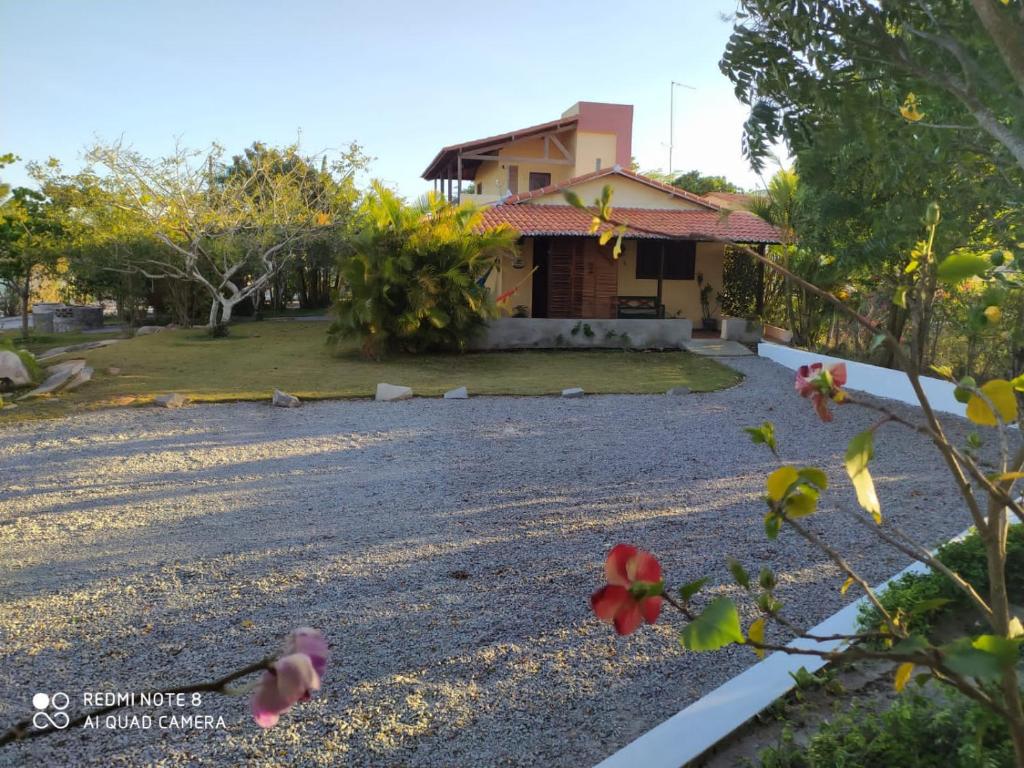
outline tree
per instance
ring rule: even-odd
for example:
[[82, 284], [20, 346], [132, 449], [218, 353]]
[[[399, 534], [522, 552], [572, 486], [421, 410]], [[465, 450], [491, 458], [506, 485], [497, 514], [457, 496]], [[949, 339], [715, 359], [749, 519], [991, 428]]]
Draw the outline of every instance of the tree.
[[54, 213], [52, 204], [42, 193], [23, 187], [13, 189], [10, 199], [4, 203], [0, 220], [0, 281], [16, 292], [20, 299], [22, 321], [21, 327], [22, 338], [29, 338], [28, 318], [33, 282], [43, 268], [55, 266], [59, 252], [62, 229]]
[[223, 164], [223, 149], [216, 145], [204, 153], [179, 148], [170, 156], [152, 161], [118, 143], [95, 145], [87, 156], [106, 171], [101, 183], [120, 207], [134, 214], [148, 229], [149, 234], [165, 246], [173, 258], [147, 255], [133, 260], [127, 267], [154, 279], [165, 278], [196, 282], [210, 297], [209, 327], [230, 321], [235, 306], [264, 290], [310, 239], [329, 230], [342, 210], [329, 185], [311, 185], [302, 183], [318, 158], [300, 156], [296, 145], [275, 152], [259, 151], [246, 156], [244, 169]]
[[1011, 165], [1024, 170], [1024, 14], [1019, 0], [971, 0], [967, 2], [922, 1], [914, 2], [851, 0], [741, 0], [736, 22], [720, 66], [734, 84], [737, 97], [752, 108], [745, 129], [744, 148], [756, 170], [762, 167], [773, 143], [783, 139], [791, 143], [812, 132], [818, 112], [842, 101], [849, 88], [894, 86], [904, 95], [900, 109], [907, 119], [935, 131], [956, 131], [961, 142], [999, 147], [990, 154], [999, 167]]
[[417, 205], [408, 205], [377, 181], [361, 209], [362, 224], [352, 244], [352, 253], [339, 265], [345, 288], [335, 307], [337, 318], [330, 331], [333, 339], [360, 338], [364, 354], [378, 358], [384, 352], [464, 351], [473, 337], [496, 312], [494, 300], [481, 283], [489, 271], [495, 268], [501, 255], [514, 252], [517, 233], [506, 225], [480, 232], [482, 214], [471, 202], [451, 205], [432, 193]]
[[693, 170], [680, 174], [670, 174], [659, 169], [643, 172], [646, 176], [699, 195], [705, 195], [712, 192], [740, 193], [742, 190], [723, 176], [711, 176], [702, 174], [697, 170]]

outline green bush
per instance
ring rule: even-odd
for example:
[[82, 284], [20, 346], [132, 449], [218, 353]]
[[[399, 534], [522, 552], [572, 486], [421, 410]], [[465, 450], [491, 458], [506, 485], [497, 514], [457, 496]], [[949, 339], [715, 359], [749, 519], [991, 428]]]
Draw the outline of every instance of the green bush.
[[[949, 610], [967, 606], [967, 601], [962, 592], [944, 576], [930, 572], [906, 575], [889, 585], [879, 596], [882, 605], [892, 614], [899, 614], [906, 620], [908, 628], [914, 633], [927, 633], [938, 616]], [[984, 546], [976, 532], [972, 532], [962, 540], [944, 545], [937, 552], [938, 559], [969, 582], [980, 595], [988, 596], [989, 584]], [[1007, 545], [1007, 588], [1011, 596], [1024, 594], [1024, 525], [1013, 525], [1009, 530]], [[861, 609], [858, 621], [862, 631], [877, 628], [881, 623], [881, 617], [873, 606], [866, 603]], [[921, 610], [921, 605], [933, 608]]]
[[451, 205], [432, 195], [422, 205], [410, 206], [376, 182], [361, 211], [363, 224], [353, 241], [353, 253], [343, 259], [339, 267], [345, 288], [335, 307], [336, 320], [328, 333], [333, 340], [359, 338], [366, 356], [377, 357], [386, 352], [464, 351], [471, 340], [497, 312], [494, 300], [481, 283], [503, 253], [513, 253], [517, 236], [508, 226], [480, 232], [481, 214], [472, 204]]
[[764, 749], [753, 764], [759, 768], [926, 768], [1009, 768], [1014, 765], [1013, 750], [1004, 724], [995, 716], [956, 692], [936, 699], [916, 693], [902, 695], [886, 712], [878, 714], [857, 706], [823, 724], [805, 745], [798, 744], [791, 730], [785, 731], [778, 746]]
[[44, 377], [44, 371], [32, 353], [24, 349], [20, 349], [16, 348], [12, 339], [8, 338], [0, 338], [0, 351], [8, 351], [17, 354], [34, 382], [38, 382]]

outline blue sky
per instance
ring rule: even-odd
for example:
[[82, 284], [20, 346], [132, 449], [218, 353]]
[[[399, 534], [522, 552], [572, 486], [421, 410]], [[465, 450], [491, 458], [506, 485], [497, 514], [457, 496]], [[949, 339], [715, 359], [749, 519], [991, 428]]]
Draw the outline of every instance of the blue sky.
[[[691, 0], [668, 2], [538, 1], [496, 4], [461, 2], [359, 2], [319, 0], [0, 0], [0, 153], [11, 151], [30, 161], [55, 156], [73, 170], [81, 165], [82, 148], [94, 139], [124, 139], [146, 155], [170, 153], [178, 136], [188, 146], [204, 146], [215, 139], [233, 153], [255, 140], [282, 145], [300, 138], [309, 153], [358, 141], [375, 159], [369, 173], [413, 197], [430, 186], [418, 176], [441, 146], [553, 119], [578, 99], [634, 104], [634, 153], [643, 169], [667, 166], [669, 81], [681, 81], [697, 90], [677, 89], [674, 167], [724, 175], [746, 187], [758, 184], [740, 153], [741, 126], [746, 114], [717, 65], [731, 27], [722, 17], [736, 7], [728, 0]], [[3, 171], [7, 183], [26, 183], [22, 166]]]

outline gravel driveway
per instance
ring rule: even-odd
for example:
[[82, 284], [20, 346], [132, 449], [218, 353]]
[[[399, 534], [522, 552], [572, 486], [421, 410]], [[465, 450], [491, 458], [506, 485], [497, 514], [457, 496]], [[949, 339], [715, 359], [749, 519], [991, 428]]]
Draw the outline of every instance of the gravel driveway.
[[[733, 554], [753, 568], [767, 562], [781, 575], [781, 595], [793, 620], [813, 625], [843, 605], [838, 572], [790, 533], [771, 543], [763, 535], [763, 481], [774, 464], [765, 448], [751, 445], [740, 428], [772, 418], [787, 461], [823, 463], [834, 483], [811, 525], [845, 550], [872, 580], [882, 580], [907, 562], [877, 545], [841, 514], [856, 503], [841, 464], [846, 441], [873, 420], [855, 407], [839, 408], [833, 425], [822, 425], [792, 390], [792, 372], [760, 359], [735, 359], [747, 379], [732, 390], [683, 397], [477, 398], [466, 401], [324, 402], [289, 411], [255, 404], [105, 411], [0, 430], [0, 725], [29, 715], [34, 692], [69, 692], [75, 710], [85, 691], [137, 691], [215, 677], [272, 651], [290, 628], [308, 623], [328, 633], [334, 658], [320, 694], [264, 733], [249, 720], [245, 699], [208, 696], [194, 713], [225, 718], [225, 729], [74, 730], [0, 749], [0, 765], [191, 766], [585, 766], [593, 764], [755, 661], [741, 648], [703, 655], [683, 653], [675, 640], [672, 618], [622, 640], [591, 616], [586, 598], [601, 582], [603, 555], [617, 541], [633, 542], [659, 555], [671, 585], [713, 572], [711, 596], [730, 590], [723, 561]], [[873, 465], [885, 514], [932, 545], [963, 529], [969, 522], [926, 442], [916, 435], [887, 427]], [[164, 714], [144, 707], [128, 714]]]

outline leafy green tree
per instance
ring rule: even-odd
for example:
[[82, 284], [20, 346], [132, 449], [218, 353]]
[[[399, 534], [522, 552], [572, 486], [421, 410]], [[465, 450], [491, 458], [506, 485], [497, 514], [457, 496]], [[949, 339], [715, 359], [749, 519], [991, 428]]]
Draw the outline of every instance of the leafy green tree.
[[733, 31], [720, 66], [734, 84], [737, 97], [752, 108], [745, 129], [744, 147], [756, 170], [762, 167], [776, 141], [796, 142], [812, 134], [818, 115], [844, 100], [849, 91], [867, 87], [896, 88], [902, 95], [900, 102], [886, 105], [923, 129], [958, 132], [959, 141], [992, 147], [991, 158], [1000, 168], [1012, 165], [1024, 170], [1024, 18], [1019, 0], [991, 0], [898, 2], [894, 0], [741, 0]]
[[643, 172], [646, 176], [699, 195], [703, 195], [713, 192], [741, 193], [742, 189], [728, 180], [723, 176], [705, 175], [696, 170], [692, 170], [681, 174], [677, 173], [670, 174], [658, 169]]
[[309, 168], [316, 166], [316, 158], [301, 157], [295, 145], [278, 152], [256, 152], [246, 156], [245, 172], [230, 172], [223, 160], [223, 149], [216, 145], [204, 153], [178, 148], [174, 154], [154, 161], [117, 143], [95, 145], [88, 154], [89, 159], [103, 168], [102, 184], [107, 192], [148, 228], [148, 235], [166, 246], [174, 259], [148, 255], [129, 263], [129, 267], [152, 279], [170, 279], [194, 282], [206, 292], [210, 300], [209, 325], [211, 330], [230, 321], [235, 307], [261, 293], [309, 241], [332, 228], [336, 215], [348, 215], [328, 186], [304, 184]]
[[40, 192], [19, 186], [13, 190], [10, 198], [3, 206], [3, 214], [0, 218], [0, 282], [17, 293], [20, 299], [22, 321], [21, 332], [23, 338], [29, 338], [28, 316], [34, 281], [45, 269], [55, 267], [60, 252], [63, 230], [54, 212], [52, 203]]
[[481, 331], [487, 320], [497, 315], [494, 300], [481, 283], [503, 253], [512, 253], [518, 233], [505, 226], [480, 232], [481, 212], [469, 202], [450, 206], [440, 196], [430, 195], [417, 205], [407, 205], [391, 191], [376, 181], [361, 210], [362, 225], [353, 241], [351, 255], [343, 259], [340, 266], [344, 289], [335, 307], [336, 319], [329, 333], [334, 340], [353, 338], [361, 340], [364, 355], [377, 357], [387, 352], [464, 351], [474, 335]]

